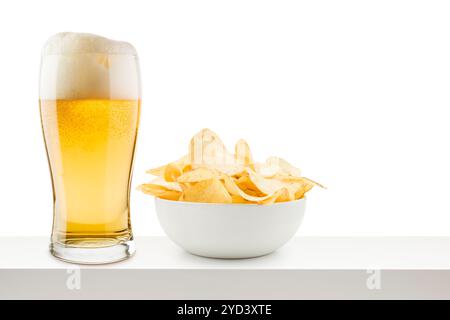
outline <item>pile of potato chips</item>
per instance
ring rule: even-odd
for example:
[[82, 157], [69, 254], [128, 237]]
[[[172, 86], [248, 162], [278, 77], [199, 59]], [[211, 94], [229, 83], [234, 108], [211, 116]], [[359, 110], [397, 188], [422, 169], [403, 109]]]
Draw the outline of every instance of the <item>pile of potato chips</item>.
[[301, 176], [300, 170], [281, 158], [270, 157], [263, 163], [254, 162], [248, 144], [243, 140], [239, 140], [236, 144], [234, 154], [230, 153], [225, 147], [218, 135], [208, 129], [203, 129], [190, 140], [189, 153], [178, 160], [157, 168], [146, 171], [157, 177], [148, 183], [140, 185], [138, 189], [145, 193], [164, 199], [179, 201], [211, 203], [240, 203], [271, 204], [277, 202], [291, 201], [303, 198], [306, 192], [316, 185], [322, 187], [320, 184]]

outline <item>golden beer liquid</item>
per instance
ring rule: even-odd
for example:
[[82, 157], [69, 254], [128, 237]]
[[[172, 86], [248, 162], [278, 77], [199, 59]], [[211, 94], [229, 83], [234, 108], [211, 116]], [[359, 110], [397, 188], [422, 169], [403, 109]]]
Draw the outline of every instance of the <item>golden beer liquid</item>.
[[40, 100], [41, 120], [52, 178], [54, 206], [53, 237], [52, 241], [68, 246], [102, 246], [113, 245], [132, 238], [129, 216], [129, 192], [134, 152], [138, 128], [141, 101], [133, 100], [82, 99], [84, 100]]

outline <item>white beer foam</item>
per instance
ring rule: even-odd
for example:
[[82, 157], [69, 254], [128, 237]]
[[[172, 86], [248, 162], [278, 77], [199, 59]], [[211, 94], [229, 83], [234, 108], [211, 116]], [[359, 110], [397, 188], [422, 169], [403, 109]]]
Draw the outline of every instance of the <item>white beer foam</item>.
[[60, 54], [71, 54], [92, 53], [115, 54], [128, 54], [135, 55], [137, 54], [135, 48], [130, 44], [126, 42], [111, 40], [97, 35], [85, 33], [76, 33], [67, 32], [63, 33], [59, 33], [51, 37], [44, 46], [43, 51], [43, 55]]
[[81, 33], [59, 33], [50, 38], [44, 46], [42, 54], [40, 85], [40, 99], [121, 99], [134, 100], [140, 98], [140, 79], [137, 53], [134, 47], [129, 43], [111, 40], [97, 35]]

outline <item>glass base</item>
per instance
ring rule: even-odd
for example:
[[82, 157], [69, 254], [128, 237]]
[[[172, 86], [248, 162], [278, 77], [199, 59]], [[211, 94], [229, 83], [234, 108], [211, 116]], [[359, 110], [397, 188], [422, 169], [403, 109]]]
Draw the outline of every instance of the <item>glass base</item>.
[[135, 252], [135, 245], [133, 239], [110, 246], [98, 247], [79, 247], [67, 246], [57, 243], [50, 243], [50, 251], [52, 255], [61, 260], [72, 263], [83, 264], [104, 264], [116, 262], [124, 260], [132, 256]]

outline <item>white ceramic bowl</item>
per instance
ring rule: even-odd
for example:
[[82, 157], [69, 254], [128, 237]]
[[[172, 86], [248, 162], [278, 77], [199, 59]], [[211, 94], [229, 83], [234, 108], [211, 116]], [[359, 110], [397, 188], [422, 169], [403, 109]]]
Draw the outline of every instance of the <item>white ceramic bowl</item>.
[[161, 225], [168, 237], [185, 250], [193, 254], [207, 257], [220, 258], [249, 258], [268, 254], [279, 248], [295, 235], [303, 219], [305, 208], [305, 199], [288, 202], [277, 203], [270, 205], [242, 204], [214, 204], [173, 201], [156, 198], [155, 203], [158, 218]]

